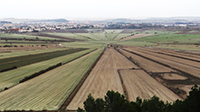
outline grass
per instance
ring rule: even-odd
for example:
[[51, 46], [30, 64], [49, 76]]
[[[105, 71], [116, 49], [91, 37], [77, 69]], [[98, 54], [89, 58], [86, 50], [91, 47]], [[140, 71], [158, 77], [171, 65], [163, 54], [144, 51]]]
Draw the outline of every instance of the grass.
[[102, 51], [102, 49], [100, 49], [96, 51], [79, 59], [62, 66], [55, 69], [42, 75], [12, 88], [6, 91], [0, 93], [0, 110], [45, 110], [43, 109], [50, 110], [58, 110], [59, 108], [64, 102], [88, 70], [100, 54]]
[[131, 35], [131, 33], [121, 33], [114, 39], [116, 40], [120, 40], [121, 38], [126, 37]]
[[78, 35], [74, 33], [44, 33], [47, 34], [58, 36], [66, 37], [79, 39], [86, 40], [88, 40], [88, 38], [86, 38], [83, 36]]
[[90, 50], [86, 50], [82, 51], [67, 55], [56, 58], [51, 59], [51, 60], [44, 61], [37, 63], [33, 64], [18, 68], [18, 69], [11, 70], [6, 72], [0, 73], [0, 90], [2, 90], [6, 87], [10, 87], [17, 84], [18, 82], [24, 78], [24, 77], [29, 76], [35, 73], [48, 68], [49, 67], [55, 65], [59, 63], [65, 63], [78, 57], [84, 54], [93, 50], [94, 49], [88, 49]]
[[153, 46], [157, 48], [171, 49], [181, 50], [192, 51], [200, 51], [200, 46], [198, 45], [162, 45], [158, 46]]
[[113, 40], [119, 33], [120, 35], [120, 32], [124, 31], [122, 30], [105, 30], [105, 33], [107, 40]]
[[154, 35], [146, 37], [134, 39], [132, 40], [136, 41], [140, 41], [153, 42], [158, 43], [156, 42], [163, 43], [200, 43], [200, 35], [183, 34], [182, 34], [161, 34], [157, 35]]
[[73, 49], [63, 50], [59, 51], [49, 52], [38, 54], [34, 54], [23, 56], [8, 58], [4, 59], [0, 59], [0, 71], [6, 69], [14, 67], [14, 66], [19, 67], [25, 66], [30, 64], [40, 62], [46, 60], [47, 60], [61, 56], [62, 56], [73, 53], [78, 52], [83, 50], [87, 50], [82, 48], [76, 48], [78, 49]]
[[67, 47], [80, 48], [101, 48], [106, 46], [106, 44], [105, 43], [101, 43], [98, 41], [89, 41], [85, 42], [77, 42], [65, 43], [61, 44]]
[[122, 41], [120, 42], [115, 42], [115, 44], [125, 45], [132, 46], [144, 46], [142, 47], [147, 46], [151, 46], [158, 45], [156, 43], [152, 43], [139, 41]]

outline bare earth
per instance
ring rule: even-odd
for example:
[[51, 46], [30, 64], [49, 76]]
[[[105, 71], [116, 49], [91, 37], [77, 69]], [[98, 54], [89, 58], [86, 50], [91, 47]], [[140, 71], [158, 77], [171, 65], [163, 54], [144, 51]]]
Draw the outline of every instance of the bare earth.
[[103, 98], [108, 90], [112, 90], [117, 91], [122, 94], [124, 94], [122, 86], [119, 75], [118, 74], [117, 69], [122, 69], [137, 68], [137, 66], [132, 63], [119, 53], [113, 49], [107, 49], [92, 71], [75, 96], [69, 105], [68, 104], [67, 110], [77, 110], [79, 106], [80, 107], [83, 108], [83, 103], [86, 99], [90, 92], [94, 98], [98, 98], [99, 97]]
[[173, 74], [169, 73], [167, 74], [162, 75], [164, 79], [171, 80], [185, 80], [189, 78], [176, 74], [175, 74], [171, 73]]
[[182, 99], [170, 90], [158, 82], [150, 76], [145, 72], [142, 70], [121, 70], [120, 72], [124, 83], [128, 92], [128, 96], [130, 101], [136, 101], [136, 99], [138, 96], [143, 99], [149, 99], [153, 96], [155, 95], [161, 99], [161, 100], [166, 101], [172, 102], [178, 99]]
[[[126, 49], [129, 50], [133, 52], [137, 53], [141, 55], [149, 58], [153, 60], [155, 60], [161, 63], [163, 63], [169, 66], [185, 72], [194, 76], [200, 78], [200, 68], [197, 68], [199, 67], [188, 65], [190, 64], [196, 63], [195, 64], [197, 63], [195, 62], [193, 62], [189, 61], [192, 63], [185, 63], [186, 59], [184, 62], [179, 61], [179, 59], [175, 60], [169, 60], [165, 58], [167, 56], [163, 57], [159, 57], [153, 56], [153, 55], [149, 53], [149, 54], [141, 52], [142, 51], [138, 51], [135, 49]], [[187, 62], [189, 62], [188, 60]]]
[[121, 39], [122, 40], [127, 40], [139, 38], [153, 35], [154, 34], [134, 34], [136, 35], [125, 38]]
[[169, 68], [154, 62], [149, 60], [136, 55], [123, 50], [120, 50], [122, 53], [128, 57], [132, 56], [130, 57], [132, 57], [134, 61], [139, 63], [139, 67], [140, 66], [146, 70], [146, 71], [151, 72], [168, 72], [175, 71]]

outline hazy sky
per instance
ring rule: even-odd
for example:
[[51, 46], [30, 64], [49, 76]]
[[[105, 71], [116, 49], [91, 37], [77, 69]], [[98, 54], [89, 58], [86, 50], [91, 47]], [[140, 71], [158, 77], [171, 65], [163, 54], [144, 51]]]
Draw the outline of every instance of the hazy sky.
[[92, 18], [124, 18], [147, 17], [157, 17], [192, 16], [200, 16], [200, 0], [0, 0], [0, 18], [11, 18], [9, 17], [18, 18], [42, 19], [65, 18]]

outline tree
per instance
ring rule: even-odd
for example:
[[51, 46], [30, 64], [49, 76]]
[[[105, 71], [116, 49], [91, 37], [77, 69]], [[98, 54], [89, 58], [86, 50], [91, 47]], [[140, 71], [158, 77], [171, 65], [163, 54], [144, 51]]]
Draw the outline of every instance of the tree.
[[129, 103], [125, 98], [125, 96], [120, 94], [120, 93], [112, 91], [109, 91], [106, 93], [105, 100], [101, 99], [103, 98], [98, 98], [95, 100], [90, 93], [88, 96], [88, 97], [84, 103], [84, 109], [86, 110], [84, 110], [80, 108], [78, 108], [77, 112], [137, 112], [135, 108], [133, 107], [137, 107], [138, 109], [139, 105], [138, 104], [133, 102]]

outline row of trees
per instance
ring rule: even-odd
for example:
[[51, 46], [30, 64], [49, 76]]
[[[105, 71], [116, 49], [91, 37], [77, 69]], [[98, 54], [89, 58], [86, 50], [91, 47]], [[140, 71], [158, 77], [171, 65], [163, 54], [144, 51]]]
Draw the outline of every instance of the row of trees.
[[88, 97], [84, 103], [84, 109], [78, 108], [77, 112], [200, 112], [200, 88], [196, 85], [192, 87], [190, 93], [189, 91], [189, 96], [183, 101], [178, 99], [174, 102], [173, 103], [165, 102], [159, 99], [158, 97], [154, 96], [151, 99], [147, 100], [142, 100], [141, 98], [137, 97], [136, 102], [132, 101], [133, 102], [128, 102], [125, 98], [125, 96], [120, 94], [120, 93], [112, 91], [108, 91], [104, 99], [100, 98], [94, 99], [90, 93], [88, 96]]

